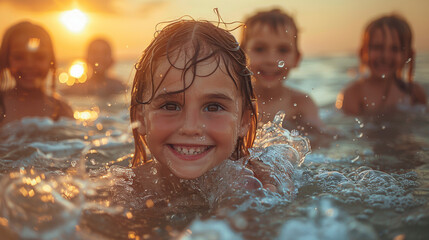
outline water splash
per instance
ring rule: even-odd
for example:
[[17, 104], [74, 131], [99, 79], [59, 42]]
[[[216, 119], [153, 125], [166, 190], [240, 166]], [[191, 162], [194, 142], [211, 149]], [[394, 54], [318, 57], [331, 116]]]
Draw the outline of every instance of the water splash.
[[251, 151], [255, 152], [262, 148], [266, 148], [273, 145], [284, 144], [291, 147], [285, 147], [289, 149], [290, 153], [285, 155], [289, 157], [289, 161], [295, 163], [299, 166], [304, 162], [305, 156], [311, 152], [311, 147], [308, 138], [303, 137], [296, 134], [296, 131], [293, 131], [293, 134], [286, 129], [282, 128], [282, 124], [285, 117], [285, 113], [283, 111], [279, 111], [275, 116], [273, 121], [263, 125], [259, 130], [258, 128], [256, 138], [254, 143], [254, 147]]

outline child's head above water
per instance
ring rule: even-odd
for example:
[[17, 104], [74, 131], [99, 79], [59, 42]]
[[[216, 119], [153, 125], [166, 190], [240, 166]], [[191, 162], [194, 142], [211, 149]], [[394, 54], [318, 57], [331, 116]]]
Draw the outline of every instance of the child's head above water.
[[251, 84], [250, 73], [246, 66], [246, 56], [231, 33], [206, 21], [180, 20], [169, 24], [157, 33], [156, 37], [146, 49], [136, 67], [137, 71], [133, 82], [130, 114], [132, 123], [139, 122], [140, 126], [134, 129], [135, 151], [133, 167], [148, 160], [147, 148], [154, 159], [169, 168], [172, 173], [181, 178], [197, 178], [228, 158], [239, 158], [248, 154], [248, 148], [252, 147], [257, 125], [257, 110], [254, 104], [255, 98]]
[[105, 39], [103, 38], [96, 38], [91, 41], [88, 46], [87, 53], [87, 62], [89, 65], [93, 70], [94, 74], [105, 75], [107, 71], [112, 65], [114, 61], [112, 55], [112, 51], [110, 43]]
[[361, 64], [361, 70], [368, 68], [372, 76], [379, 78], [395, 77], [401, 79], [402, 77], [402, 71], [406, 63], [409, 63], [408, 81], [412, 81], [412, 73], [414, 65], [414, 51], [412, 47], [412, 32], [410, 27], [406, 20], [400, 16], [396, 15], [388, 15], [376, 19], [369, 23], [364, 32], [362, 44], [360, 52]]
[[257, 82], [257, 86], [266, 88], [277, 87], [282, 81], [286, 79], [291, 68], [297, 67], [301, 56], [298, 46], [298, 29], [292, 17], [279, 9], [259, 12], [245, 20], [245, 26], [242, 33], [241, 46], [249, 56], [250, 60], [250, 68], [255, 75]]
[[[41, 26], [25, 21], [12, 26], [4, 33], [0, 51], [0, 65], [1, 91], [13, 87], [24, 89], [35, 89], [45, 91], [46, 77], [51, 69], [52, 75], [51, 90], [54, 90], [55, 84], [54, 78], [55, 76], [56, 64], [52, 41], [47, 31]], [[11, 74], [12, 78], [9, 77]]]

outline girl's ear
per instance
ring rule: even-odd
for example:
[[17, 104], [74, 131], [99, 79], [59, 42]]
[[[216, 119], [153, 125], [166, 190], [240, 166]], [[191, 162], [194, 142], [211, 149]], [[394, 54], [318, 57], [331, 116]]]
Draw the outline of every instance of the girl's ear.
[[143, 105], [141, 105], [137, 107], [136, 112], [136, 119], [138, 122], [138, 127], [137, 129], [138, 133], [142, 135], [142, 136], [146, 135], [146, 128], [144, 118], [143, 109]]
[[361, 64], [366, 65], [367, 65], [368, 61], [368, 55], [367, 51], [365, 51], [364, 47], [361, 47], [359, 50], [359, 58], [361, 62]]
[[302, 56], [300, 51], [299, 50], [295, 50], [297, 51], [297, 54], [295, 62], [293, 66], [293, 68], [295, 68], [299, 66], [301, 59]]

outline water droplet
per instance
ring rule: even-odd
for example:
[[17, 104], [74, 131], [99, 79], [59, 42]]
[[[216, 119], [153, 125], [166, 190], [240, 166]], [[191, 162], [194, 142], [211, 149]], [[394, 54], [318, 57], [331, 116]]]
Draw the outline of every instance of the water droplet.
[[261, 103], [263, 104], [264, 105], [265, 105], [265, 101]]
[[408, 58], [406, 62], [406, 63], [410, 63], [412, 59], [413, 58]]
[[286, 80], [288, 78], [285, 76], [283, 76], [283, 80]]
[[370, 104], [373, 106], [375, 106], [375, 103], [373, 102]]
[[361, 133], [357, 134], [358, 139], [359, 138], [362, 138], [363, 137], [363, 133]]
[[385, 78], [385, 74], [382, 74], [381, 78]]
[[77, 163], [74, 159], [72, 162], [71, 160], [71, 166], [74, 167], [78, 164]]
[[383, 130], [387, 129], [385, 128], [387, 127], [383, 125], [381, 128]]
[[295, 129], [294, 128], [291, 132], [291, 136], [295, 137], [298, 136], [299, 136], [299, 131]]
[[285, 63], [283, 60], [279, 60], [281, 61], [278, 61], [278, 67], [280, 68], [284, 67]]
[[91, 159], [90, 161], [92, 165], [95, 165], [96, 164], [95, 159]]
[[258, 71], [257, 73], [259, 76], [260, 72], [260, 71]]
[[362, 122], [359, 126], [361, 127], [359, 128], [363, 128], [364, 126], [364, 124]]
[[293, 106], [296, 107], [297, 105], [297, 103], [294, 103]]

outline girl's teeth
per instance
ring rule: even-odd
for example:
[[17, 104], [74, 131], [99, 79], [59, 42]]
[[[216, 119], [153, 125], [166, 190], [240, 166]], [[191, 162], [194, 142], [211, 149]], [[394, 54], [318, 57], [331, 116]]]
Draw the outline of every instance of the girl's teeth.
[[180, 153], [186, 155], [194, 155], [199, 154], [205, 151], [206, 149], [205, 147], [193, 148], [178, 147], [174, 147], [175, 150]]

